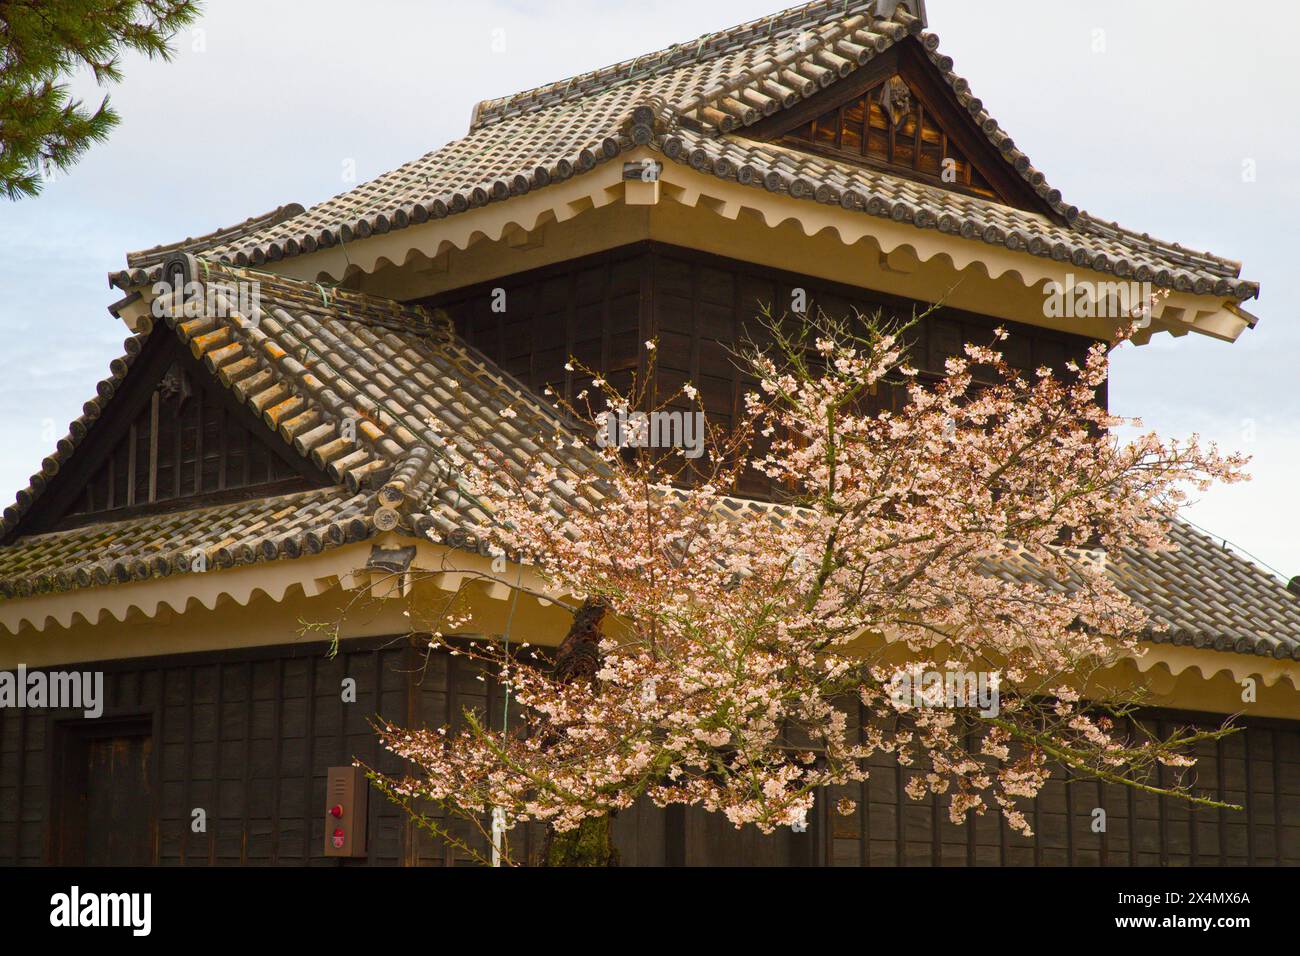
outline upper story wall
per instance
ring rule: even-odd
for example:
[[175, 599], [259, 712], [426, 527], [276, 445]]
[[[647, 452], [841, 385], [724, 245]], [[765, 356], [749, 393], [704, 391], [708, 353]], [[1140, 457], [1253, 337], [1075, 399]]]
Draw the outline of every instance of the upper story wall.
[[[687, 380], [698, 388], [708, 421], [728, 427], [742, 414], [744, 393], [757, 385], [736, 355], [748, 340], [762, 341], [764, 309], [779, 319], [802, 297], [809, 315], [820, 309], [835, 317], [859, 313], [906, 319], [929, 308], [926, 303], [674, 246], [643, 242], [452, 291], [425, 300], [448, 311], [461, 335], [512, 374], [539, 393], [547, 386], [571, 401], [591, 380], [564, 368], [570, 357], [603, 374], [616, 389], [629, 390], [633, 372], [645, 372], [645, 340], [657, 340], [656, 400], [672, 395]], [[1068, 359], [1080, 360], [1095, 340], [1087, 336], [1010, 322], [954, 308], [937, 308], [908, 331], [911, 360], [926, 378], [940, 374], [948, 357], [961, 354], [965, 343], [990, 344], [995, 327], [1004, 326], [1011, 334], [1002, 347], [1012, 365], [1029, 371], [1044, 364], [1059, 370]], [[872, 399], [873, 408], [898, 408], [905, 396], [902, 386], [882, 386]]]

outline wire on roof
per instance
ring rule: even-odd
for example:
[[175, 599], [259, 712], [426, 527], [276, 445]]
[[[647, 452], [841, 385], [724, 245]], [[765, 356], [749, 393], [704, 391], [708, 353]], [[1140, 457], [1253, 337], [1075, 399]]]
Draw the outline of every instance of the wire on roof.
[[1230, 547], [1263, 568], [1271, 572], [1284, 583], [1289, 582], [1290, 577], [1261, 559], [1244, 548], [1224, 537], [1180, 515], [1181, 520], [1212, 538], [1220, 539], [1225, 550]]

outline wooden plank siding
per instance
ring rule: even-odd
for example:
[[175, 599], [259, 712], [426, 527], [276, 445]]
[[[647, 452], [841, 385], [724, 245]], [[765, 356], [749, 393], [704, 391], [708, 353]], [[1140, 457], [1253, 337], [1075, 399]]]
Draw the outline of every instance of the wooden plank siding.
[[[654, 242], [643, 242], [446, 293], [424, 302], [447, 310], [462, 337], [539, 394], [548, 386], [571, 401], [592, 383], [590, 376], [564, 370], [570, 357], [603, 374], [614, 387], [627, 392], [634, 369], [644, 375], [643, 341], [657, 339], [656, 400], [665, 400], [689, 380], [698, 388], [708, 421], [726, 427], [742, 414], [744, 393], [757, 387], [754, 378], [742, 372], [736, 354], [750, 340], [761, 343], [767, 338], [759, 318], [765, 308], [777, 319], [790, 312], [796, 290], [803, 290], [808, 315], [819, 309], [839, 318], [880, 311], [884, 316], [907, 319], [928, 309], [928, 304]], [[965, 343], [991, 344], [995, 327], [1004, 326], [1011, 335], [1001, 346], [1010, 364], [1027, 372], [1043, 364], [1060, 370], [1068, 359], [1082, 360], [1093, 339], [947, 308], [937, 310], [907, 333], [911, 359], [927, 381], [942, 373], [946, 359], [961, 352]], [[882, 385], [871, 399], [871, 407], [897, 409], [906, 397], [901, 385]], [[751, 475], [739, 492], [765, 497], [770, 491], [758, 476]]]
[[[152, 728], [152, 816], [157, 830], [145, 857], [161, 865], [462, 865], [473, 862], [465, 852], [412, 826], [401, 811], [375, 793], [369, 803], [369, 856], [360, 860], [329, 861], [322, 853], [325, 768], [360, 759], [394, 773], [399, 762], [380, 751], [369, 722], [376, 713], [413, 725], [456, 723], [464, 707], [475, 709], [499, 727], [504, 704], [500, 689], [463, 658], [440, 653], [426, 658], [403, 639], [347, 641], [332, 659], [322, 643], [93, 664], [105, 673], [106, 720], [134, 720]], [[959, 827], [947, 819], [946, 800], [911, 801], [903, 791], [910, 776], [923, 771], [900, 766], [887, 754], [872, 758], [870, 781], [820, 794], [806, 832], [763, 836], [751, 828], [737, 832], [724, 818], [695, 809], [636, 807], [617, 816], [614, 833], [623, 864], [892, 866], [901, 865], [1083, 866], [1300, 864], [1300, 722], [1247, 721], [1245, 732], [1201, 748], [1195, 784], [1206, 792], [1249, 806], [1245, 812], [1190, 809], [1184, 804], [1086, 780], [1053, 779], [1031, 808], [1036, 836], [1019, 837], [991, 814]], [[52, 863], [55, 829], [54, 812], [62, 781], [51, 760], [65, 734], [92, 722], [39, 709], [0, 709], [0, 865]], [[543, 833], [535, 827], [511, 835], [522, 859], [537, 860]], [[486, 843], [468, 824], [455, 820], [453, 831], [483, 850]], [[192, 832], [191, 811], [198, 806], [207, 811], [207, 833]], [[343, 704], [340, 690], [345, 677], [356, 679], [357, 701]], [[1091, 827], [1094, 807], [1106, 809], [1108, 829], [1094, 834]], [[1163, 731], [1193, 715], [1155, 713]], [[854, 813], [841, 816], [833, 806], [842, 796], [856, 801]]]
[[[661, 392], [670, 393], [689, 377], [705, 395], [707, 412], [725, 422], [739, 411], [740, 380], [733, 353], [750, 336], [761, 339], [758, 315], [767, 306], [778, 316], [790, 310], [794, 289], [805, 290], [809, 314], [820, 308], [834, 316], [881, 311], [885, 316], [908, 317], [929, 307], [926, 303], [653, 242], [642, 242], [446, 293], [423, 302], [447, 310], [462, 337], [537, 392], [548, 386], [571, 398], [591, 382], [563, 368], [573, 355], [619, 386], [640, 363], [642, 341], [657, 337]], [[936, 310], [910, 334], [911, 359], [923, 373], [939, 374], [947, 357], [958, 353], [965, 341], [990, 344], [994, 327], [1005, 326], [1012, 335], [1002, 347], [1011, 365], [1028, 370], [1044, 364], [1059, 369], [1067, 359], [1080, 359], [1095, 340], [1082, 336], [997, 319], [949, 307]], [[493, 311], [495, 289], [505, 289], [504, 311]]]

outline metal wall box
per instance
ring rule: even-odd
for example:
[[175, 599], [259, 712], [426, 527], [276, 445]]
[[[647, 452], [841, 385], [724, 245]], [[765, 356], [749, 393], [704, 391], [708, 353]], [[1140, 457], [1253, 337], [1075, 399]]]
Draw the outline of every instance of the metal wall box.
[[324, 815], [324, 849], [326, 857], [366, 857], [367, 797], [368, 791], [367, 782], [361, 769], [353, 766], [328, 767], [327, 776]]

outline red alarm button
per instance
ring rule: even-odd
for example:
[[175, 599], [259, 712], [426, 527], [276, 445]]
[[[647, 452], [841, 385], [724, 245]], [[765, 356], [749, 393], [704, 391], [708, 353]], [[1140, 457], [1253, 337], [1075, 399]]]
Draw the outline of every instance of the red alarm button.
[[345, 837], [343, 829], [339, 828], [335, 828], [333, 835], [332, 842], [335, 848], [342, 848], [345, 841]]
[[343, 814], [343, 809], [342, 805], [336, 805], [331, 808], [330, 813], [333, 817], [337, 818], [341, 818]]

